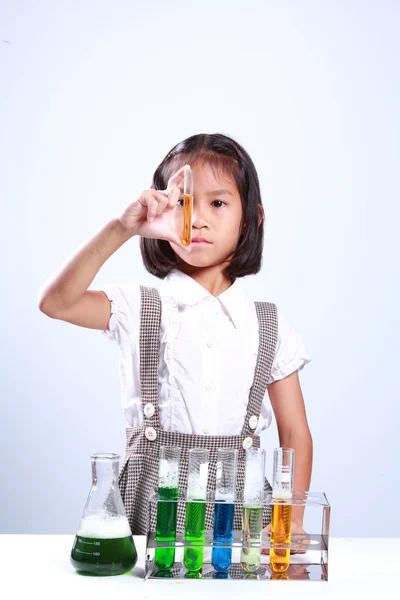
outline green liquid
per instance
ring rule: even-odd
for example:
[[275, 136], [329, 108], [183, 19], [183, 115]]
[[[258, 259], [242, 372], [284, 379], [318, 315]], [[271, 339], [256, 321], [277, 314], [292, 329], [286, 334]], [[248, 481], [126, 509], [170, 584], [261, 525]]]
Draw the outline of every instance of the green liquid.
[[[263, 507], [248, 507], [244, 506], [243, 511], [243, 542], [261, 543]], [[261, 559], [261, 547], [248, 547], [241, 550], [241, 560], [242, 568], [247, 572], [255, 572], [260, 565]]]
[[76, 535], [70, 558], [72, 564], [81, 574], [100, 575], [116, 575], [124, 573], [133, 568], [137, 560], [137, 555], [132, 536], [129, 536], [121, 538], [105, 539], [90, 538]]
[[[163, 502], [163, 500], [174, 500], [178, 498], [178, 488], [171, 488], [166, 487], [158, 489], [159, 500], [157, 506], [156, 533], [156, 541], [165, 542], [174, 542], [176, 538], [177, 502], [169, 501]], [[156, 548], [155, 553], [155, 563], [161, 571], [168, 570], [173, 566], [175, 557], [175, 547], [170, 548]]]
[[[198, 501], [186, 502], [185, 539], [199, 545], [203, 545], [205, 532], [205, 502]], [[196, 572], [201, 569], [203, 562], [203, 548], [185, 547], [184, 550], [184, 566], [191, 572]]]

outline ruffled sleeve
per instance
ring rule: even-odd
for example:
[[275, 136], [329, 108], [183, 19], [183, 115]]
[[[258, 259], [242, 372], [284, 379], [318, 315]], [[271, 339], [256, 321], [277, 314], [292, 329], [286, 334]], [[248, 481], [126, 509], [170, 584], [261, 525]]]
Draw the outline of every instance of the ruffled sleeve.
[[306, 350], [300, 335], [296, 328], [287, 320], [287, 318], [278, 311], [278, 337], [275, 357], [272, 366], [269, 384], [284, 378], [296, 371], [304, 368], [311, 360]]
[[137, 285], [113, 285], [109, 284], [96, 288], [100, 291], [103, 291], [111, 303], [111, 314], [107, 330], [100, 331], [100, 333], [112, 341], [116, 341], [119, 344], [131, 336], [138, 332], [140, 325], [140, 287]]

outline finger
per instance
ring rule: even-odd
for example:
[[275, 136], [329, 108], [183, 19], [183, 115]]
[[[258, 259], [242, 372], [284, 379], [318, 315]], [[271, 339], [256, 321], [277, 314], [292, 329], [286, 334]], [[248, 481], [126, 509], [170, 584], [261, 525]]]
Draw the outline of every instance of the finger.
[[[269, 524], [261, 531], [268, 537], [269, 537], [270, 533], [271, 525]], [[269, 548], [262, 548], [261, 550], [261, 554], [265, 555], [269, 555], [270, 553], [270, 552]]]
[[182, 243], [180, 236], [174, 232], [172, 232], [169, 241], [177, 245], [179, 248], [184, 250], [190, 253], [192, 248], [191, 244], [190, 243], [187, 247], [183, 244]]
[[152, 197], [152, 198], [148, 200], [148, 209], [147, 218], [148, 222], [152, 222], [157, 214], [158, 202], [156, 198]]
[[170, 190], [170, 192], [168, 196], [168, 208], [172, 208], [171, 209], [175, 207], [178, 201], [181, 194], [181, 190], [179, 186], [173, 185]]
[[158, 205], [156, 213], [158, 215], [160, 215], [165, 211], [169, 204], [169, 197], [167, 196], [162, 192], [157, 192], [153, 195], [157, 201]]
[[190, 170], [190, 165], [185, 165], [180, 169], [168, 180], [167, 189], [166, 191], [168, 192], [172, 186], [180, 186], [184, 179], [184, 175], [186, 170]]

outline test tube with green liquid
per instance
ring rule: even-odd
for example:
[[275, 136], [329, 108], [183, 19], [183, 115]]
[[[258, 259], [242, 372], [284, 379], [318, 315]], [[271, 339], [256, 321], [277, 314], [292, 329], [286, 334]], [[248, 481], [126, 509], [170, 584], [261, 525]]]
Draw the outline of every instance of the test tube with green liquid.
[[175, 549], [174, 544], [176, 537], [177, 509], [179, 471], [180, 451], [180, 447], [161, 446], [160, 451], [158, 495], [156, 526], [156, 541], [170, 543], [171, 547], [162, 547], [156, 548], [154, 562], [161, 572], [168, 570], [173, 566], [175, 558]]
[[184, 564], [190, 573], [197, 573], [201, 570], [203, 562], [203, 548], [196, 548], [195, 545], [203, 546], [205, 534], [205, 514], [208, 472], [209, 450], [202, 448], [194, 448], [189, 450], [188, 479], [186, 502], [185, 540], [190, 541], [193, 545], [184, 548]]
[[242, 567], [247, 573], [251, 573], [257, 570], [260, 565], [261, 559], [261, 540], [262, 530], [265, 460], [265, 451], [261, 449], [253, 448], [246, 451], [246, 466], [244, 490], [243, 503], [243, 543], [246, 544], [241, 551], [241, 561]]

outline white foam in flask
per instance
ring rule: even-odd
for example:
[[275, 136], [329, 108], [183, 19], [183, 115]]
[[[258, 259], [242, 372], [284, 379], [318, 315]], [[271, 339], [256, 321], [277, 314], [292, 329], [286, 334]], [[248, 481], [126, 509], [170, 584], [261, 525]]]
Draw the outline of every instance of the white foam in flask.
[[100, 516], [87, 516], [89, 517], [82, 518], [80, 524], [77, 535], [84, 537], [96, 539], [116, 539], [128, 537], [132, 535], [127, 517], [117, 516], [114, 518], [104, 518]]

